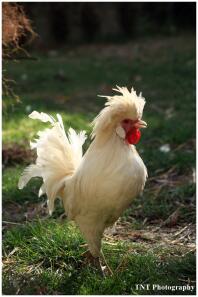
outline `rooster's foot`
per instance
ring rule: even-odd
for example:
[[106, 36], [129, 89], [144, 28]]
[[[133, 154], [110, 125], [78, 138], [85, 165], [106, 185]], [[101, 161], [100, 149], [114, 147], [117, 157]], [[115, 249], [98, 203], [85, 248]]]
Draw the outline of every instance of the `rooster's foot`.
[[100, 257], [93, 257], [93, 256], [90, 252], [89, 250], [85, 252], [81, 255], [84, 257], [85, 257], [84, 264], [90, 264], [97, 269], [97, 271], [103, 276], [101, 277], [105, 277], [109, 275], [112, 275], [112, 272], [108, 265], [103, 266], [101, 263], [101, 261]]

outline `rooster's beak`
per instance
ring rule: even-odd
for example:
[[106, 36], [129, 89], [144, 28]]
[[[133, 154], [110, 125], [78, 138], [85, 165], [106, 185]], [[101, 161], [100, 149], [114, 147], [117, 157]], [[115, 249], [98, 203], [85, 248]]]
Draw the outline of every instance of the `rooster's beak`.
[[139, 120], [134, 124], [136, 125], [133, 125], [137, 128], [146, 128], [147, 127], [147, 123], [145, 121]]

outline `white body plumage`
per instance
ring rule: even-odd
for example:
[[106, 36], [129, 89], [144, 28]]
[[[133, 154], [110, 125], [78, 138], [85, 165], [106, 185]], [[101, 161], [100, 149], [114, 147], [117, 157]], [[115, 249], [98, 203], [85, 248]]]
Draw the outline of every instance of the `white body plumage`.
[[68, 209], [68, 218], [76, 221], [87, 240], [92, 254], [98, 256], [98, 245], [91, 241], [94, 231], [99, 240], [105, 228], [113, 224], [130, 204], [135, 197], [143, 190], [147, 176], [147, 170], [142, 160], [138, 154], [134, 146], [129, 146], [114, 134], [103, 147], [98, 149], [97, 144], [93, 142], [87, 152], [82, 159], [80, 165], [74, 175], [66, 181], [66, 185], [63, 197], [64, 197], [65, 209]]
[[119, 125], [120, 121], [125, 118], [141, 118], [144, 105], [144, 98], [137, 96], [133, 89], [130, 94], [127, 89], [118, 87], [118, 91], [122, 93], [122, 96], [107, 97], [108, 99], [106, 106], [94, 121], [93, 140], [87, 152], [82, 157], [82, 146], [85, 140], [85, 133], [82, 132], [78, 135], [74, 130], [70, 129], [68, 137], [65, 133], [61, 119], [58, 115], [58, 123], [53, 119], [48, 118], [48, 115], [35, 112], [29, 116], [39, 119], [45, 122], [49, 120], [54, 127], [39, 134], [39, 138], [33, 146], [37, 151], [37, 160], [35, 165], [30, 165], [23, 174], [19, 182], [19, 188], [22, 188], [28, 182], [31, 177], [40, 176], [43, 178], [43, 185], [40, 193], [42, 194], [46, 192], [49, 200], [49, 210], [53, 211], [53, 205], [55, 197], [61, 197], [63, 201], [66, 213], [69, 219], [76, 222], [88, 243], [91, 254], [95, 257], [100, 256], [101, 240], [104, 229], [115, 222], [126, 208], [130, 205], [131, 201], [143, 190], [147, 176], [147, 170], [142, 160], [138, 154], [134, 146], [127, 143], [124, 138], [124, 134]]

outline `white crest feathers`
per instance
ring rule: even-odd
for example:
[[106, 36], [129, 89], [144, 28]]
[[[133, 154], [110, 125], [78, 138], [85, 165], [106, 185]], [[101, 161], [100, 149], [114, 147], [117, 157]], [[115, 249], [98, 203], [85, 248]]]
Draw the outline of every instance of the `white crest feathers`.
[[143, 109], [145, 104], [145, 100], [142, 96], [142, 93], [138, 96], [132, 87], [131, 92], [125, 87], [121, 87], [117, 86], [118, 87], [112, 90], [116, 91], [122, 95], [106, 96], [99, 96], [101, 97], [105, 97], [107, 100], [105, 104], [105, 107], [94, 120], [92, 124], [93, 124], [93, 128], [92, 137], [96, 136], [103, 132], [107, 133], [108, 128], [112, 129], [122, 120], [126, 118], [136, 119], [142, 117]]

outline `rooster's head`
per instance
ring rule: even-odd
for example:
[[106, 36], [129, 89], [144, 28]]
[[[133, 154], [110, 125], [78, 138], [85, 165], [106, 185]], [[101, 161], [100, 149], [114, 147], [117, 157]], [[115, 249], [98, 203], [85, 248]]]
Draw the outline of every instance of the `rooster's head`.
[[101, 96], [107, 98], [105, 105], [105, 107], [93, 121], [94, 128], [92, 133], [93, 137], [101, 137], [105, 135], [109, 135], [113, 133], [116, 133], [118, 137], [125, 139], [126, 143], [131, 144], [135, 144], [139, 141], [141, 134], [139, 128], [144, 128], [148, 125], [142, 119], [143, 110], [145, 103], [145, 99], [143, 98], [141, 92], [139, 96], [136, 93], [132, 87], [131, 92], [125, 87], [118, 87], [114, 90], [120, 93], [122, 95], [106, 96]]

